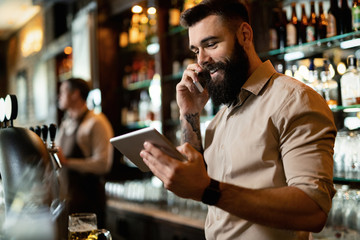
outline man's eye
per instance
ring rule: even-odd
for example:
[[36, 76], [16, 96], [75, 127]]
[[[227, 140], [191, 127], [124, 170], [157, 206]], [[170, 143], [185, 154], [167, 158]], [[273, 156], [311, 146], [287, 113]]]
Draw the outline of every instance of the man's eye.
[[217, 44], [214, 42], [209, 42], [207, 45], [207, 47], [213, 47]]

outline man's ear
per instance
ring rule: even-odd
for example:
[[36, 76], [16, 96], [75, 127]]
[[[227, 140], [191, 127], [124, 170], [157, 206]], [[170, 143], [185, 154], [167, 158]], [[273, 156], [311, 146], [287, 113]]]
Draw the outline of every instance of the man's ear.
[[252, 43], [253, 39], [253, 32], [252, 28], [248, 23], [244, 22], [238, 27], [236, 34], [239, 44], [243, 46], [244, 47], [251, 43]]

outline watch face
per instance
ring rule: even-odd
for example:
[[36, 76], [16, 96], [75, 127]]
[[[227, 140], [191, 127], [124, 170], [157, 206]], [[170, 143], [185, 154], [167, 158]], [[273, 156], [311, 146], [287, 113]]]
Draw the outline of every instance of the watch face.
[[0, 98], [0, 122], [4, 122], [5, 118], [5, 102], [4, 98]]
[[204, 203], [210, 205], [215, 205], [219, 200], [221, 196], [221, 193], [219, 187], [219, 182], [213, 179], [211, 179], [210, 185], [205, 189], [201, 200]]

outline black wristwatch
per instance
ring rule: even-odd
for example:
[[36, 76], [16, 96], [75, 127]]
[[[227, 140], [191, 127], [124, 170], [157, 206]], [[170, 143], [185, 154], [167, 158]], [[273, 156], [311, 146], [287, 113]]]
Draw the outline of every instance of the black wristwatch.
[[209, 205], [214, 205], [219, 201], [221, 194], [219, 186], [219, 182], [213, 179], [210, 179], [211, 181], [208, 187], [206, 188], [205, 188], [201, 201], [206, 204]]

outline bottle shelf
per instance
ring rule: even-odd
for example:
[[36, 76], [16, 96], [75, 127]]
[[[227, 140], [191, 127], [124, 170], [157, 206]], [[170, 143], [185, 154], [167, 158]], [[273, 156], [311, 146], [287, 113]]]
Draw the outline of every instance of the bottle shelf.
[[145, 121], [139, 121], [128, 123], [125, 125], [128, 129], [133, 130], [135, 130], [152, 126], [153, 127], [160, 131], [162, 123], [160, 121], [156, 120], [147, 120]]
[[183, 74], [183, 72], [181, 72], [174, 74], [165, 76], [164, 79], [164, 81], [176, 81], [181, 79]]
[[152, 80], [150, 79], [142, 81], [141, 81], [128, 84], [125, 88], [126, 90], [131, 91], [147, 88], [149, 88]]
[[132, 130], [138, 129], [145, 128], [150, 126], [150, 121], [139, 121], [137, 122], [129, 123], [125, 126], [129, 129], [134, 129]]
[[348, 110], [346, 109], [350, 110], [354, 110], [354, 112], [360, 112], [360, 105], [352, 105], [350, 106], [338, 106], [334, 108], [331, 108], [332, 111], [339, 111]]
[[260, 58], [269, 57], [277, 57], [283, 59], [285, 54], [288, 53], [301, 52], [305, 57], [311, 55], [324, 52], [324, 50], [328, 50], [334, 48], [342, 47], [341, 44], [342, 43], [349, 40], [354, 40], [360, 37], [360, 31], [355, 31], [357, 32], [353, 32], [322, 39], [315, 41], [306, 43], [273, 50], [265, 52], [259, 53]]
[[184, 34], [188, 31], [183, 27], [181, 26], [178, 26], [170, 28], [168, 34], [169, 36], [178, 34], [179, 33]]
[[345, 184], [350, 183], [360, 183], [360, 179], [350, 179], [346, 178], [334, 177], [333, 180], [336, 183], [341, 183]]

